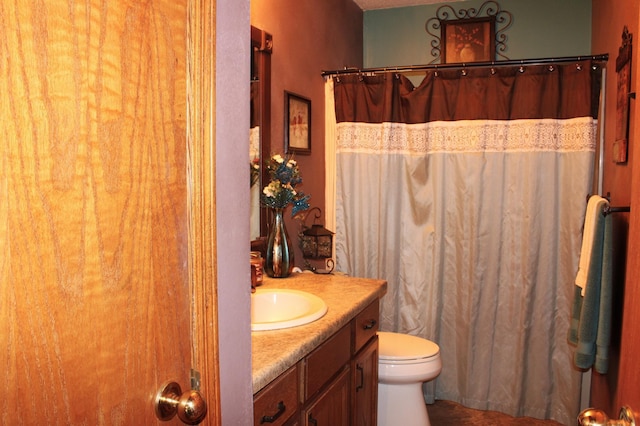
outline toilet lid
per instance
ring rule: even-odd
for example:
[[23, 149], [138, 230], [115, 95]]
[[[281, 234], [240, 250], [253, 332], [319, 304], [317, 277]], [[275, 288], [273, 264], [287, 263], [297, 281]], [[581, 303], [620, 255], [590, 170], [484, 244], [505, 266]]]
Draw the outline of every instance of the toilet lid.
[[380, 331], [382, 332], [378, 332], [379, 340], [379, 359], [386, 360], [396, 360], [419, 359], [432, 357], [439, 354], [439, 346], [435, 343], [426, 339], [406, 334]]

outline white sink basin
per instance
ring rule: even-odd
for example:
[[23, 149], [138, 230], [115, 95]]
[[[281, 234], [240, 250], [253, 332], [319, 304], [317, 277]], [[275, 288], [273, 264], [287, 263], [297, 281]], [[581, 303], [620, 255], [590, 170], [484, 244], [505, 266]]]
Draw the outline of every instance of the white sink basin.
[[298, 326], [310, 323], [324, 316], [327, 311], [327, 305], [322, 299], [312, 294], [302, 291], [286, 289], [258, 289], [251, 296], [251, 327], [252, 331], [274, 330]]

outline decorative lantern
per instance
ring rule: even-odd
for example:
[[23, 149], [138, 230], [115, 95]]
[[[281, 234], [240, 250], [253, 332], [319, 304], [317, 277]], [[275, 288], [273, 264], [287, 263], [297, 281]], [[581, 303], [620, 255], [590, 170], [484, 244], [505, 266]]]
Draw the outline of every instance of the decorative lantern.
[[[326, 264], [331, 266], [330, 273], [333, 269], [334, 263], [332, 259], [333, 241], [333, 233], [320, 224], [315, 222], [321, 215], [321, 210], [317, 206], [308, 211], [306, 215], [302, 219], [302, 231], [299, 235], [300, 239], [300, 246], [303, 254], [303, 258], [308, 259], [329, 259]], [[312, 210], [318, 210], [314, 218], [314, 222], [310, 228], [305, 224], [306, 218]], [[309, 267], [312, 271], [316, 272], [315, 268]]]
[[332, 257], [332, 252], [333, 242], [332, 244], [333, 233], [325, 228], [320, 224], [314, 224], [309, 228], [308, 228], [303, 231], [302, 244], [303, 257], [310, 259], [324, 259]]

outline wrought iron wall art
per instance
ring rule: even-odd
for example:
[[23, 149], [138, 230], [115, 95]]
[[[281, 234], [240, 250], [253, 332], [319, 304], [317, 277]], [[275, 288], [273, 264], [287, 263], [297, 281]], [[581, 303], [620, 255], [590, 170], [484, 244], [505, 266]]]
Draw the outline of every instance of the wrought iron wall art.
[[431, 53], [434, 59], [429, 63], [433, 64], [437, 62], [444, 63], [487, 62], [494, 61], [498, 55], [504, 59], [509, 59], [504, 53], [507, 47], [506, 42], [507, 38], [505, 31], [512, 25], [512, 13], [502, 10], [496, 1], [486, 1], [478, 9], [474, 8], [456, 10], [448, 4], [444, 5], [437, 9], [436, 16], [426, 21], [425, 28], [427, 33], [434, 38], [430, 41]]
[[617, 84], [616, 119], [616, 130], [615, 139], [613, 143], [613, 161], [616, 163], [627, 163], [628, 146], [629, 109], [630, 99], [635, 97], [635, 93], [631, 93], [631, 63], [632, 35], [628, 30], [627, 26], [624, 26], [622, 34], [622, 42], [616, 62]]

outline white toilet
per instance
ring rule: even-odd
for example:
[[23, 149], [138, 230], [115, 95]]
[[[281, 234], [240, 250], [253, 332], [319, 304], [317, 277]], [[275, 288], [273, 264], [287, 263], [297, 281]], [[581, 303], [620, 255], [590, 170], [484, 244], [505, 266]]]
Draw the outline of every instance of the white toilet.
[[430, 426], [427, 410], [422, 391], [422, 384], [437, 377], [441, 371], [442, 364], [438, 345], [426, 339], [406, 334], [387, 332], [378, 332], [379, 340], [378, 383], [378, 426]]

